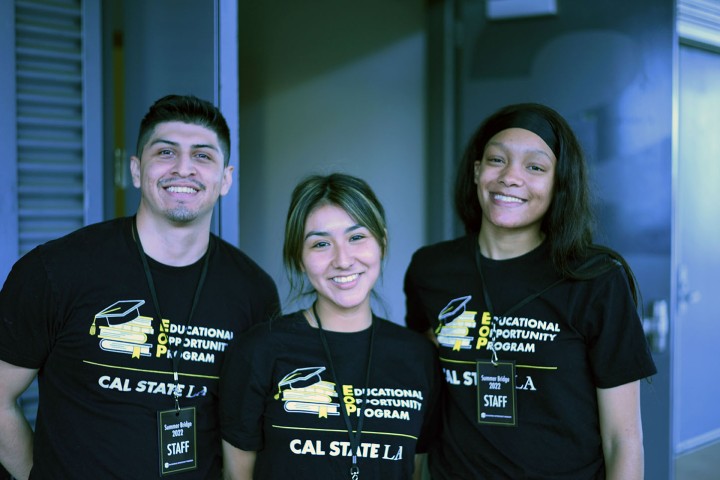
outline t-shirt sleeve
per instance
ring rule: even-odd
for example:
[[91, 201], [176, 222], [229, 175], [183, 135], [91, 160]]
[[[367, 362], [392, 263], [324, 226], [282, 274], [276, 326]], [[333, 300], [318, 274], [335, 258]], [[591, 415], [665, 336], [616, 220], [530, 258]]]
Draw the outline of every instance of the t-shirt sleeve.
[[425, 412], [422, 430], [417, 442], [416, 449], [416, 453], [427, 453], [434, 441], [438, 440], [441, 429], [441, 417], [440, 413], [441, 405], [441, 397], [444, 384], [442, 380], [440, 366], [437, 354], [435, 347], [431, 345], [431, 350], [432, 360], [428, 375], [430, 379], [430, 389], [427, 401], [427, 408]]
[[418, 283], [420, 278], [419, 267], [420, 260], [417, 251], [413, 256], [404, 278], [404, 289], [406, 301], [406, 315], [405, 322], [408, 328], [418, 332], [423, 333], [431, 328], [431, 323], [427, 316], [423, 306], [422, 297]]
[[231, 345], [223, 364], [219, 386], [220, 421], [222, 438], [235, 447], [247, 451], [257, 451], [262, 449], [264, 441], [262, 433], [264, 406], [267, 397], [270, 393], [271, 361], [260, 354], [264, 336], [261, 331], [267, 329], [266, 325], [259, 325], [247, 332], [236, 342]]
[[587, 336], [589, 355], [596, 386], [600, 388], [609, 388], [621, 385], [653, 375], [657, 372], [630, 290], [627, 278], [622, 268], [619, 266], [613, 271], [598, 278], [593, 297], [588, 309], [589, 330]]
[[6, 279], [0, 294], [0, 359], [8, 363], [21, 367], [38, 369], [42, 366], [50, 351], [53, 343], [53, 332], [59, 328], [55, 324], [57, 316], [54, 312], [56, 303], [53, 297], [52, 288], [42, 260], [40, 249], [36, 248], [17, 261]]
[[282, 312], [280, 306], [280, 297], [278, 294], [277, 287], [272, 279], [268, 279], [269, 283], [266, 290], [265, 307], [265, 313], [262, 318], [263, 321], [271, 320], [279, 317]]
[[257, 323], [271, 320], [280, 316], [281, 310], [278, 291], [275, 283], [269, 275], [264, 275], [263, 288], [260, 289], [261, 294], [256, 297], [259, 304], [259, 309], [262, 313], [259, 317], [255, 319]]

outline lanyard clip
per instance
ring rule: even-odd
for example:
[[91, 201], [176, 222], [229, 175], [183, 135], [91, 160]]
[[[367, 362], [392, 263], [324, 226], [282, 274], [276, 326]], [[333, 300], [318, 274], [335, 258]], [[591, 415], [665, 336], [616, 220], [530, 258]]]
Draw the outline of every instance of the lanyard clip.
[[179, 416], [180, 410], [179, 401], [180, 389], [178, 383], [179, 376], [177, 371], [174, 371], [173, 373], [175, 384], [173, 388], [173, 393], [175, 404], [176, 412]]

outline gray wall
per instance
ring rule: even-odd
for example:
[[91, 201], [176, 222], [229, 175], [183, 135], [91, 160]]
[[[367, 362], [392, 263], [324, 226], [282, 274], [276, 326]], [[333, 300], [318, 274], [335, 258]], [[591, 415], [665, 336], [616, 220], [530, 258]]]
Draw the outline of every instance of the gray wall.
[[[301, 2], [284, 0], [271, 2], [238, 2], [240, 64], [239, 68], [241, 104], [240, 131], [231, 133], [240, 146], [240, 158], [230, 159], [236, 167], [235, 185], [240, 193], [240, 246], [275, 278], [284, 297], [288, 290], [280, 259], [285, 215], [291, 189], [305, 174], [338, 171], [359, 175], [370, 183], [387, 209], [391, 245], [381, 284], [377, 290], [386, 304], [377, 311], [400, 323], [405, 313], [401, 279], [412, 252], [424, 243], [424, 78], [425, 61], [424, 4], [418, 0], [372, 1], [363, 3], [328, 0]], [[151, 102], [166, 93], [190, 93], [212, 100], [214, 92], [214, 31], [212, 2], [200, 0], [103, 0], [105, 41], [104, 52], [105, 92], [119, 92], [120, 98], [105, 95], [106, 137], [105, 154], [106, 170], [105, 217], [134, 213], [140, 198], [126, 176], [123, 188], [113, 188], [114, 174], [115, 122], [120, 122], [125, 152], [120, 172], [127, 176], [127, 159], [134, 151], [139, 122]], [[113, 58], [112, 37], [116, 31], [122, 34], [125, 71], [117, 73]]]
[[[239, 14], [240, 56], [240, 247], [265, 268], [278, 282], [283, 300], [288, 292], [281, 260], [284, 224], [291, 191], [298, 181], [307, 174], [340, 171], [362, 177], [371, 185], [385, 206], [389, 225], [390, 244], [381, 287], [377, 289], [388, 308], [376, 311], [402, 324], [405, 312], [402, 279], [412, 252], [424, 243], [425, 208], [424, 203], [424, 90], [425, 44], [423, 2], [409, 0], [352, 2], [332, 0], [320, 0], [311, 2], [241, 2]], [[295, 307], [287, 304], [286, 311]]]
[[[105, 131], [105, 218], [135, 214], [139, 201], [139, 192], [133, 187], [129, 175], [129, 156], [134, 155], [140, 121], [154, 101], [167, 94], [192, 94], [212, 102], [215, 94], [215, 25], [213, 1], [199, 0], [103, 0], [103, 48]], [[115, 175], [114, 157], [116, 145], [124, 147], [119, 175]], [[112, 45], [117, 42], [122, 42], [122, 58], [118, 59]], [[238, 159], [231, 159], [236, 165]]]

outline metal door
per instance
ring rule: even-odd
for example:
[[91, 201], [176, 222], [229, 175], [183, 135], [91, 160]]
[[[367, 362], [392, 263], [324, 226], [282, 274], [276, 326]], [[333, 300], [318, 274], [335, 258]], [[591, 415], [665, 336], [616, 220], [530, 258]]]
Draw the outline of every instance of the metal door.
[[720, 53], [681, 44], [679, 51], [679, 70], [678, 167], [675, 224], [675, 252], [677, 264], [677, 310], [674, 325], [674, 381], [673, 388], [674, 436], [675, 454], [687, 452], [720, 438], [720, 410], [717, 406], [720, 395], [720, 383], [714, 380], [713, 372], [720, 363], [720, 313], [712, 302], [720, 293], [720, 214], [716, 208], [720, 203], [720, 80]]

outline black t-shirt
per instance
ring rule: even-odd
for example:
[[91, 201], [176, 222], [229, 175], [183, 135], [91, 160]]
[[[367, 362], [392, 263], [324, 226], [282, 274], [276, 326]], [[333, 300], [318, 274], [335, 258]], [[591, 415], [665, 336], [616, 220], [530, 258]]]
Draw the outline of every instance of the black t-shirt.
[[309, 326], [301, 312], [297, 312], [277, 320], [251, 329], [228, 355], [221, 382], [221, 418], [223, 438], [236, 447], [248, 451], [257, 451], [254, 478], [265, 480], [279, 478], [315, 479], [349, 478], [351, 448], [346, 425], [340, 409], [345, 408], [355, 431], [360, 415], [364, 414], [358, 459], [360, 478], [382, 480], [411, 478], [415, 453], [424, 452], [435, 431], [431, 415], [440, 383], [436, 354], [432, 345], [426, 338], [391, 322], [375, 318], [376, 331], [373, 345], [369, 384], [365, 387], [371, 329], [353, 333], [325, 332], [337, 379], [336, 386], [318, 330]]
[[[481, 266], [493, 312], [491, 326], [482, 323], [483, 314], [488, 310], [475, 260], [476, 238], [469, 236], [423, 248], [415, 253], [406, 274], [407, 326], [418, 331], [435, 330], [440, 345], [439, 353], [448, 393], [443, 412], [443, 438], [430, 455], [431, 471], [434, 479], [583, 479], [604, 478], [604, 464], [599, 426], [596, 389], [615, 387], [656, 373], [623, 269], [617, 265], [592, 280], [580, 281], [563, 280], [508, 315], [504, 314], [526, 298], [561, 280], [551, 264], [548, 242], [520, 257], [498, 261], [481, 257]], [[501, 361], [514, 361], [516, 370], [517, 427], [485, 425], [478, 422], [477, 362], [491, 360], [491, 344]]]
[[[131, 218], [123, 218], [86, 227], [65, 237], [35, 248], [15, 264], [0, 294], [0, 359], [15, 365], [37, 369], [40, 395], [34, 443], [34, 463], [31, 478], [153, 478], [159, 476], [157, 411], [174, 409], [173, 390], [177, 383], [181, 389], [180, 407], [196, 407], [198, 469], [173, 475], [177, 478], [219, 478], [221, 471], [221, 446], [217, 408], [218, 378], [227, 347], [245, 330], [278, 310], [278, 294], [272, 279], [244, 254], [213, 235], [210, 240], [208, 273], [193, 317], [187, 325], [189, 311], [201, 271], [201, 261], [185, 267], [169, 267], [148, 258], [163, 320], [158, 319], [136, 244], [131, 237]], [[180, 351], [179, 378], [175, 383], [169, 352]]]

